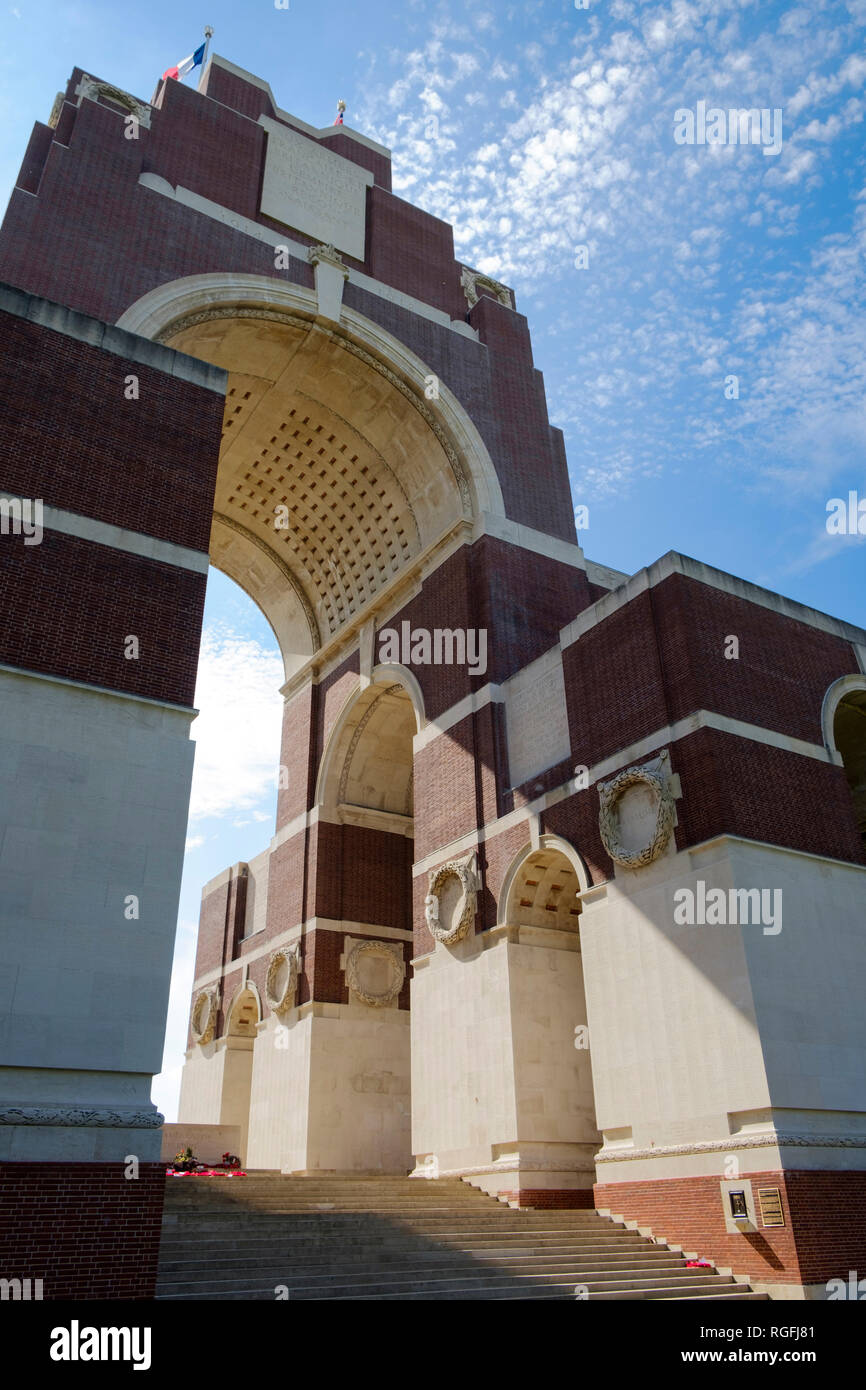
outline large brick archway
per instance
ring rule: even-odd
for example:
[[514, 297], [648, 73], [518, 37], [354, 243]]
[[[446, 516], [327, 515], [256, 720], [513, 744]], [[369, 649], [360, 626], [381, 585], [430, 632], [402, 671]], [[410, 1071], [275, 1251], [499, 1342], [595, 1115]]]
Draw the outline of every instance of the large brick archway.
[[[214, 56], [197, 90], [165, 82], [149, 107], [76, 68], [48, 123], [36, 125], [0, 234], [4, 520], [0, 564], [11, 620], [0, 629], [0, 689], [5, 744], [0, 913], [6, 962], [0, 1156], [10, 1232], [8, 1277], [45, 1278], [47, 1296], [150, 1295], [161, 1201], [160, 1122], [148, 1092], [161, 1055], [192, 762], [189, 736], [207, 565], [221, 565], [264, 610], [285, 659], [282, 779], [274, 837], [251, 864], [226, 869], [204, 894], [189, 1069], [212, 1097], [230, 1069], [234, 1100], [249, 1086], [248, 1136], [263, 1162], [293, 1170], [414, 1163], [420, 1177], [446, 1171], [538, 1203], [586, 1202], [592, 1147], [598, 1205], [697, 1246], [755, 1280], [795, 1295], [863, 1259], [862, 1231], [829, 1221], [866, 1183], [862, 919], [865, 853], [855, 804], [866, 632], [673, 552], [631, 577], [586, 559], [577, 543], [562, 434], [549, 423], [543, 383], [513, 291], [457, 260], [450, 226], [392, 195], [389, 151], [349, 128], [316, 130], [279, 108], [265, 82]], [[727, 933], [674, 915], [677, 894], [748, 894], [785, 883], [783, 933], [737, 921]], [[405, 1024], [411, 997], [413, 1119], [406, 1153], [403, 1074], [375, 1049]], [[732, 1158], [749, 1190], [750, 1239], [729, 1218], [721, 1185]], [[586, 1098], [583, 1128], [557, 1123], [555, 1093]], [[593, 1107], [572, 1040], [589, 1021]], [[580, 884], [578, 919], [557, 907], [571, 865]], [[25, 1229], [16, 1209], [34, 1191], [41, 1201]], [[729, 633], [739, 634], [740, 659], [724, 659]], [[300, 1046], [277, 1053], [278, 1026]]]

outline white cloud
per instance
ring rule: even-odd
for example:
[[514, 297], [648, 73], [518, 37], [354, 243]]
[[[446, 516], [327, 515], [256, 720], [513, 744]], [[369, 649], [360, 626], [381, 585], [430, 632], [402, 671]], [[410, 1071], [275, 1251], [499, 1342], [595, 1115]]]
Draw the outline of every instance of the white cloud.
[[278, 654], [226, 627], [206, 628], [202, 641], [195, 700], [200, 712], [192, 727], [196, 748], [190, 815], [191, 822], [209, 816], [225, 816], [254, 807], [273, 787], [279, 760], [282, 706], [279, 690], [285, 676]]

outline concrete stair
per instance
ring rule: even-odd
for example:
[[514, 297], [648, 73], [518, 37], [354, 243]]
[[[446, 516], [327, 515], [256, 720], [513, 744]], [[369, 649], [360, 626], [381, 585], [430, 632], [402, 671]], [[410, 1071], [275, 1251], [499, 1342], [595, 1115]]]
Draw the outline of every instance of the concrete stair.
[[294, 1177], [258, 1171], [243, 1179], [168, 1178], [157, 1291], [158, 1300], [275, 1300], [277, 1287], [284, 1286], [290, 1299], [452, 1299], [574, 1299], [579, 1285], [590, 1299], [648, 1300], [714, 1299], [763, 1300], [766, 1296], [712, 1270], [687, 1270], [684, 1256], [590, 1211], [513, 1210], [458, 1179], [408, 1179], [384, 1177]]

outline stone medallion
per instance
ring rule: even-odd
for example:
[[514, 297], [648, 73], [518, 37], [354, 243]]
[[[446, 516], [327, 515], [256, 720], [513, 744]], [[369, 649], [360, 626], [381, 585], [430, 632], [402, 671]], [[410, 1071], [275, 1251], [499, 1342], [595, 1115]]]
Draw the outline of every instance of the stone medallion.
[[437, 941], [447, 945], [455, 944], [466, 935], [474, 921], [477, 901], [477, 881], [474, 869], [474, 854], [467, 859], [448, 862], [440, 866], [430, 874], [429, 891], [425, 899], [425, 918], [430, 932]]
[[199, 992], [193, 1004], [191, 1016], [191, 1031], [194, 1042], [200, 1044], [205, 1044], [212, 1041], [215, 1031], [219, 1006], [219, 993], [217, 989], [211, 988]]
[[347, 985], [362, 1003], [382, 1008], [389, 1004], [400, 994], [405, 978], [405, 964], [401, 944], [372, 940], [365, 940], [354, 945], [347, 958], [345, 970]]
[[265, 996], [270, 1009], [277, 1015], [285, 1014], [293, 1007], [295, 998], [299, 973], [299, 961], [297, 948], [280, 948], [272, 953], [269, 960], [265, 986]]
[[608, 783], [599, 783], [600, 808], [599, 825], [602, 840], [609, 855], [619, 865], [632, 869], [644, 867], [653, 862], [665, 849], [670, 839], [674, 820], [674, 805], [664, 777], [652, 768], [634, 766], [624, 770]]

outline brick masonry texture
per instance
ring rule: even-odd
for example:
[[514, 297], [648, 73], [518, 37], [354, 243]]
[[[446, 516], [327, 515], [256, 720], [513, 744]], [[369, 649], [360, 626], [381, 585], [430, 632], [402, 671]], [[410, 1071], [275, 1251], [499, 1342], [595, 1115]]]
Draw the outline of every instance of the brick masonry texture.
[[[850, 643], [801, 622], [682, 575], [673, 575], [651, 590], [645, 591], [581, 636], [563, 652], [569, 722], [576, 761], [588, 766], [700, 708], [822, 745], [821, 710], [826, 689], [841, 676], [859, 669]], [[739, 636], [740, 659], [724, 659], [726, 636]]]
[[155, 1291], [166, 1169], [161, 1163], [141, 1163], [137, 1180], [124, 1178], [124, 1165], [88, 1163], [4, 1163], [0, 1164], [0, 1245], [2, 1249], [2, 1278], [42, 1278], [44, 1300], [152, 1299]]
[[413, 628], [485, 629], [487, 633], [487, 670], [480, 675], [471, 675], [467, 666], [405, 663], [416, 677], [423, 691], [426, 719], [433, 720], [486, 683], [500, 683], [555, 644], [561, 627], [587, 604], [584, 572], [485, 535], [472, 545], [461, 547], [425, 579], [421, 592], [378, 627], [375, 643], [376, 660], [381, 648], [381, 632], [388, 628], [400, 632], [403, 621]]
[[[192, 708], [207, 576], [46, 529], [40, 545], [25, 546], [22, 536], [0, 536], [0, 581], [7, 612], [15, 614], [15, 621], [0, 627], [0, 663]], [[130, 634], [139, 638], [139, 659], [125, 659], [125, 639]]]
[[194, 978], [198, 980], [205, 974], [221, 966], [225, 959], [225, 945], [229, 890], [228, 880], [204, 896], [201, 903]]
[[477, 716], [468, 715], [419, 751], [415, 759], [415, 853], [417, 859], [422, 859], [458, 836], [473, 831], [478, 824], [474, 727]]
[[522, 523], [569, 541], [575, 540], [573, 506], [560, 433], [549, 426], [542, 374], [533, 367], [528, 325], [524, 316], [487, 297], [482, 297], [469, 313], [469, 322], [477, 328], [488, 349], [491, 373], [491, 395], [500, 437], [498, 453], [508, 453], [513, 465], [501, 478], [508, 515], [519, 517]]
[[705, 728], [676, 743], [671, 750], [674, 770], [680, 774], [684, 796], [677, 804], [676, 842], [681, 849], [725, 832], [802, 851], [856, 863], [866, 863], [866, 852], [856, 824], [853, 803], [843, 769], [801, 755]]
[[[542, 375], [532, 367], [531, 347], [525, 319], [504, 306], [493, 306], [524, 327], [511, 345], [519, 358], [513, 359], [494, 339], [489, 346], [485, 335], [503, 327], [496, 315], [471, 321], [480, 334], [477, 342], [352, 284], [347, 284], [343, 301], [405, 343], [455, 395], [470, 415], [494, 463], [502, 488], [506, 515], [526, 525], [574, 542], [575, 536], [565, 456], [560, 431], [549, 426]], [[538, 463], [539, 477], [550, 481], [553, 490], [529, 479], [524, 451], [525, 438], [532, 434], [532, 456]], [[463, 317], [467, 306], [464, 298], [462, 311], [453, 317]], [[577, 607], [584, 607], [592, 596], [588, 595]]]
[[304, 812], [313, 800], [316, 770], [315, 761], [315, 742], [312, 736], [314, 704], [317, 700], [317, 689], [311, 684], [299, 691], [284, 704], [280, 764], [284, 771], [278, 782], [276, 828], [279, 829]]
[[308, 858], [306, 851], [308, 832], [302, 831], [279, 845], [269, 857], [269, 874], [266, 931], [269, 938], [306, 920], [311, 913], [310, 883], [314, 884], [316, 862], [315, 839], [312, 839]]
[[757, 1208], [757, 1194], [761, 1187], [780, 1188], [786, 1226], [777, 1228], [759, 1228], [753, 1233], [727, 1234], [718, 1177], [698, 1177], [631, 1183], [596, 1184], [595, 1206], [652, 1228], [654, 1234], [727, 1268], [767, 1283], [821, 1283], [835, 1277], [847, 1278], [849, 1269], [866, 1269], [866, 1171], [795, 1170], [748, 1173]]
[[323, 870], [316, 882], [315, 915], [335, 920], [362, 922], [411, 931], [410, 908], [411, 869], [413, 858], [413, 841], [405, 836], [355, 825], [333, 825], [321, 820], [315, 828], [318, 842], [318, 858]]
[[[0, 313], [4, 350], [0, 365], [0, 487], [24, 497], [203, 552], [208, 549], [224, 402], [217, 393], [8, 313]], [[123, 392], [129, 374], [138, 378], [139, 400], [127, 400]]]
[[589, 1210], [593, 1208], [593, 1194], [591, 1189], [543, 1189], [522, 1188], [505, 1191], [499, 1194], [511, 1201], [516, 1201], [518, 1206], [542, 1210]]

